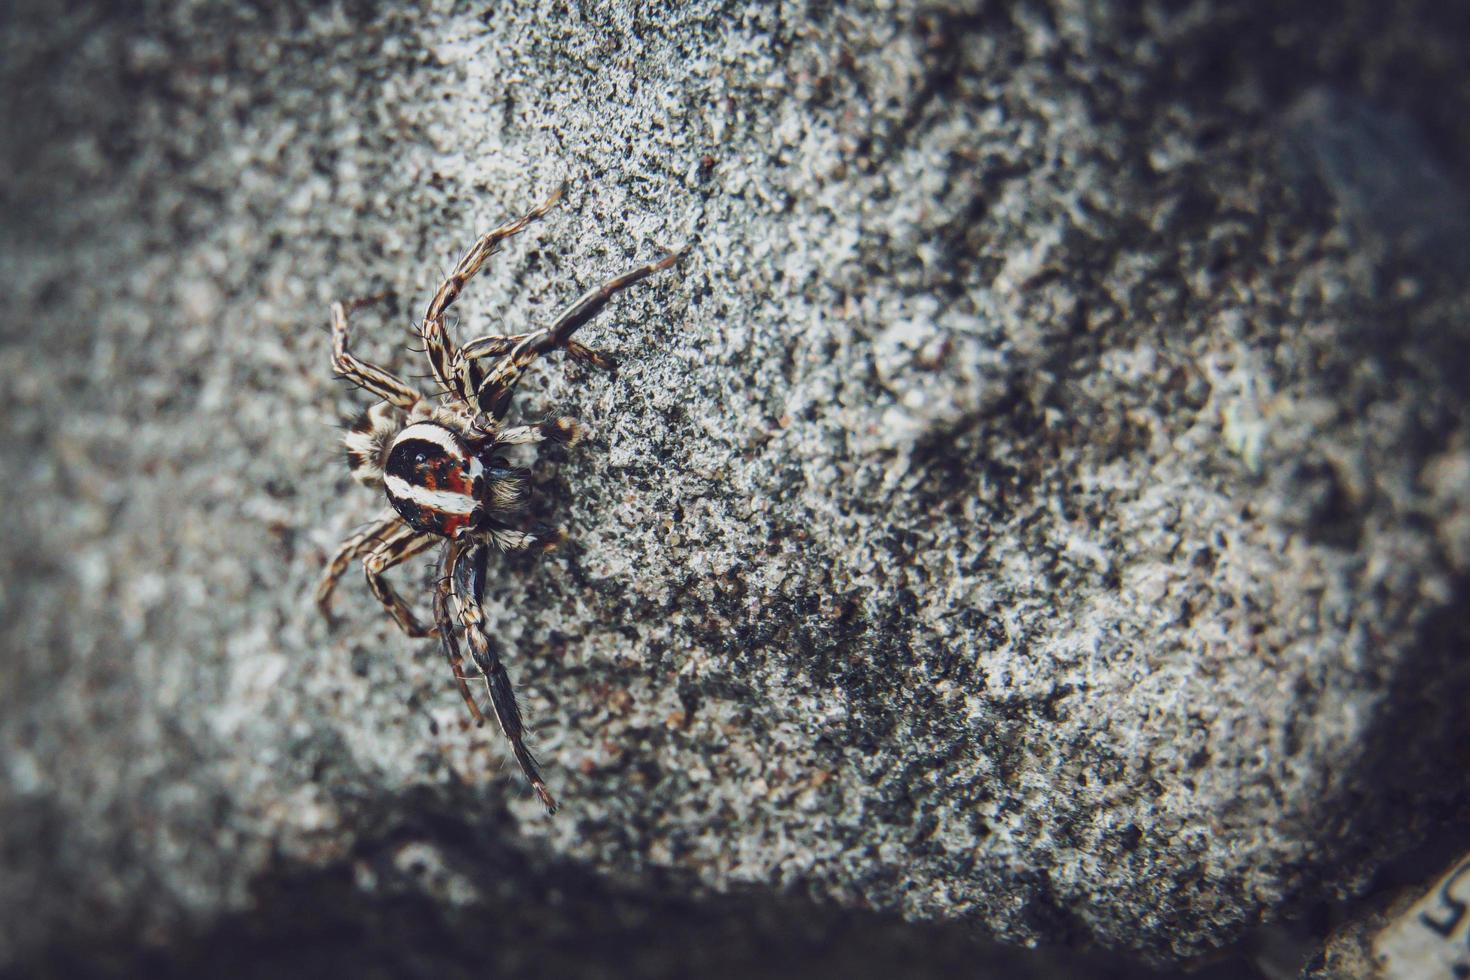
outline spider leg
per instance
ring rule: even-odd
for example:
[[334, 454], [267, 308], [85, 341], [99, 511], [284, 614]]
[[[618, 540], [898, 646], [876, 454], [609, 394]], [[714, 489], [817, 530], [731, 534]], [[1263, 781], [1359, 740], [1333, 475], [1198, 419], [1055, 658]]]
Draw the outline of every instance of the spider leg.
[[502, 356], [530, 334], [512, 335], [490, 335], [477, 338], [464, 345], [455, 353], [451, 369], [465, 393], [476, 391], [483, 381], [486, 373], [484, 367], [478, 362], [483, 359]]
[[[524, 335], [491, 369], [475, 392], [475, 398], [481, 411], [502, 420], [508, 411], [513, 390], [521, 375], [538, 356], [556, 348], [567, 346], [573, 333], [596, 316], [602, 310], [613, 295], [655, 273], [669, 268], [679, 260], [680, 252], [671, 252], [661, 260], [627, 272], [587, 292], [563, 311], [550, 326]], [[602, 358], [600, 354], [579, 346], [585, 358]]]
[[541, 423], [511, 427], [501, 430], [496, 435], [495, 440], [496, 446], [505, 445], [536, 444], [546, 441], [573, 445], [583, 437], [584, 429], [574, 418], [564, 416], [558, 418], [545, 420]]
[[457, 361], [466, 361], [499, 356], [506, 354], [519, 343], [532, 335], [535, 331], [526, 333], [511, 335], [488, 335], [477, 338], [462, 345], [458, 352]]
[[463, 547], [458, 541], [450, 540], [443, 551], [439, 565], [439, 574], [433, 598], [433, 610], [436, 624], [444, 652], [451, 666], [458, 689], [477, 726], [485, 724], [485, 717], [471, 694], [463, 667], [463, 659], [449, 608], [453, 590], [452, 578]]
[[[501, 357], [533, 334], [528, 333], [515, 335], [489, 335], [478, 338], [462, 346], [453, 358], [452, 371], [466, 392], [478, 391], [484, 381], [487, 371], [479, 362], [485, 359]], [[585, 346], [574, 340], [568, 340], [563, 348], [573, 360], [589, 364], [601, 370], [616, 370], [615, 360], [605, 353]]]
[[[349, 304], [334, 302], [331, 308], [333, 351], [332, 362], [334, 371], [353, 383], [401, 409], [409, 410], [424, 397], [411, 386], [390, 372], [376, 365], [358, 359], [348, 350], [348, 320]], [[353, 303], [350, 307], [354, 309], [363, 303]]]
[[[470, 361], [503, 356], [522, 342], [533, 336], [535, 332], [513, 335], [487, 335], [468, 342], [460, 347], [455, 359], [455, 370], [463, 375]], [[613, 360], [603, 352], [588, 347], [574, 340], [567, 340], [563, 348], [572, 358], [608, 371], [615, 367]]]
[[407, 525], [401, 523], [384, 536], [380, 544], [366, 556], [363, 563], [368, 584], [374, 595], [410, 638], [431, 636], [431, 631], [419, 623], [408, 604], [399, 596], [383, 575], [387, 570], [422, 552], [441, 539], [436, 535], [416, 531]]
[[331, 622], [330, 604], [333, 592], [352, 562], [383, 539], [396, 526], [401, 526], [401, 520], [395, 515], [390, 514], [349, 537], [344, 541], [328, 564], [315, 592], [315, 601], [322, 614]]
[[569, 356], [575, 360], [590, 364], [600, 369], [612, 371], [616, 368], [615, 360], [604, 352], [588, 347], [574, 340], [567, 340], [564, 347]]
[[466, 284], [479, 270], [486, 260], [498, 251], [504, 240], [520, 232], [533, 221], [545, 215], [564, 194], [566, 184], [562, 184], [542, 203], [514, 221], [493, 230], [480, 237], [466, 252], [439, 288], [427, 308], [420, 330], [433, 376], [444, 390], [460, 398], [466, 398], [465, 376], [457, 368], [457, 354], [444, 322], [445, 313], [458, 297]]
[[491, 528], [487, 532], [496, 546], [503, 552], [523, 551], [537, 546], [544, 551], [555, 550], [566, 538], [566, 532], [562, 529], [543, 524], [539, 524], [529, 530]]
[[524, 727], [520, 711], [509, 676], [484, 627], [484, 614], [481, 606], [489, 549], [481, 544], [471, 553], [467, 595], [457, 587], [453, 594], [474, 662], [483, 676], [497, 720], [511, 745], [514, 756], [548, 813], [554, 813], [558, 806], [546, 786], [536, 761], [524, 743]]

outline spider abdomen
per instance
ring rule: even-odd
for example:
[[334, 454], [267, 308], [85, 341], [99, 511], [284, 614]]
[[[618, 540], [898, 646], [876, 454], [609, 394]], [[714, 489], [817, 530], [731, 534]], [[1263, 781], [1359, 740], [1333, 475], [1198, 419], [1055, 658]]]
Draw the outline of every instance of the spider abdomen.
[[389, 502], [404, 521], [415, 530], [453, 538], [478, 526], [481, 518], [481, 485], [484, 466], [459, 435], [447, 427], [434, 422], [420, 422], [405, 427], [393, 442], [384, 470], [384, 486]]

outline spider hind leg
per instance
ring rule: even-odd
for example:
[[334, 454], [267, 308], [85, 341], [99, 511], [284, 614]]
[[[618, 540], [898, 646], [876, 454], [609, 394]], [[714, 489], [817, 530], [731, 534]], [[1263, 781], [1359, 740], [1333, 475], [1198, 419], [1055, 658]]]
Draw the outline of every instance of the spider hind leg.
[[440, 558], [437, 582], [433, 598], [433, 612], [442, 647], [449, 662], [459, 691], [476, 725], [481, 727], [485, 722], [485, 718], [468, 686], [468, 678], [463, 669], [463, 656], [449, 608], [454, 592], [452, 577], [463, 549], [459, 542], [448, 541]]
[[[452, 582], [451, 586], [459, 617], [472, 657], [485, 683], [495, 715], [521, 769], [549, 814], [557, 811], [558, 805], [541, 776], [539, 765], [525, 744], [525, 730], [518, 702], [508, 673], [484, 627], [484, 618], [481, 602], [485, 583], [489, 548], [478, 544], [469, 557], [463, 580]], [[451, 573], [450, 579], [459, 578]]]
[[373, 594], [410, 638], [420, 638], [432, 635], [434, 631], [421, 624], [408, 604], [397, 593], [384, 577], [385, 572], [406, 560], [426, 550], [442, 538], [436, 535], [419, 532], [401, 522], [385, 535], [376, 549], [366, 555], [363, 561], [367, 582]]

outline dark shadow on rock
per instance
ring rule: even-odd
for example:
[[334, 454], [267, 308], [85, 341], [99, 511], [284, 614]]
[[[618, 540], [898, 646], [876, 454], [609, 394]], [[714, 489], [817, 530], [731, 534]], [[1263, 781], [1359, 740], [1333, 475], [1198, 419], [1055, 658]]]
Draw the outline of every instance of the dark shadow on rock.
[[[363, 827], [352, 855], [320, 867], [282, 862], [254, 885], [251, 909], [224, 917], [165, 947], [141, 943], [133, 936], [79, 946], [56, 944], [18, 969], [28, 977], [260, 977], [547, 976], [571, 978], [776, 977], [871, 977], [1076, 978], [1094, 980], [1166, 976], [1112, 955], [1023, 949], [989, 944], [967, 926], [912, 924], [888, 915], [823, 906], [800, 898], [751, 893], [690, 900], [675, 889], [616, 884], [568, 863], [552, 863], [514, 849], [500, 818], [468, 820], [427, 791], [391, 804]], [[1244, 964], [1224, 964], [1194, 977], [1257, 975]]]
[[1398, 862], [1388, 865], [1377, 885], [1381, 887], [1422, 872], [1430, 873], [1470, 845], [1470, 715], [1464, 708], [1470, 701], [1470, 620], [1464, 616], [1465, 602], [1470, 599], [1470, 580], [1457, 581], [1454, 600], [1426, 621], [1419, 644], [1400, 667], [1384, 696], [1385, 708], [1378, 712], [1366, 736], [1357, 770], [1346, 777], [1336, 798], [1323, 804], [1323, 821], [1329, 826], [1349, 825], [1376, 830], [1377, 834], [1358, 831], [1351, 836], [1363, 854], [1348, 854], [1349, 861], [1394, 849], [1402, 854]]
[[1286, 112], [1282, 160], [1289, 175], [1297, 175], [1299, 188], [1314, 185], [1330, 199], [1362, 249], [1396, 271], [1462, 277], [1470, 266], [1470, 196], [1457, 186], [1435, 156], [1412, 118], [1380, 109], [1367, 100], [1330, 89], [1314, 89], [1303, 96]]

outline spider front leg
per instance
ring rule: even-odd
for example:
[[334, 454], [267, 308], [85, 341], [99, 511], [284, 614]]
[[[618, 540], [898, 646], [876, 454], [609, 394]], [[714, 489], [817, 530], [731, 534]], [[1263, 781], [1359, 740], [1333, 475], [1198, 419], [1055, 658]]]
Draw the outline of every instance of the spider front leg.
[[465, 376], [455, 368], [458, 355], [444, 323], [445, 313], [458, 297], [467, 283], [480, 269], [486, 260], [499, 250], [502, 242], [520, 232], [532, 222], [545, 215], [562, 197], [566, 187], [563, 182], [548, 199], [519, 218], [480, 237], [466, 252], [436, 292], [427, 309], [420, 327], [420, 333], [434, 378], [443, 390], [460, 398], [466, 398], [471, 390], [465, 386]]
[[484, 680], [499, 724], [511, 745], [514, 756], [548, 813], [555, 813], [558, 805], [547, 788], [535, 759], [525, 745], [523, 721], [509, 676], [484, 627], [484, 617], [481, 604], [485, 582], [489, 549], [482, 545], [476, 547], [469, 557], [468, 582], [462, 583], [468, 588], [454, 587], [453, 594], [472, 657]]
[[442, 538], [436, 535], [418, 532], [402, 522], [385, 536], [381, 544], [364, 558], [366, 578], [371, 591], [409, 637], [420, 638], [432, 635], [432, 631], [420, 624], [408, 604], [400, 597], [384, 577], [385, 571], [426, 550]]
[[[564, 310], [549, 327], [520, 336], [516, 343], [502, 354], [475, 391], [475, 399], [480, 410], [499, 420], [508, 412], [514, 388], [524, 371], [542, 354], [560, 347], [568, 347], [572, 334], [596, 316], [617, 292], [675, 264], [682, 253], [676, 251], [655, 262], [627, 272], [589, 291]], [[482, 350], [498, 350], [508, 338], [486, 338]], [[602, 355], [578, 345], [588, 358], [604, 359]]]
[[376, 365], [361, 360], [351, 354], [348, 347], [349, 335], [348, 315], [350, 309], [354, 310], [373, 301], [377, 297], [350, 303], [334, 302], [331, 308], [333, 349], [332, 364], [336, 373], [398, 408], [407, 410], [423, 400], [423, 396], [411, 386], [390, 372]]
[[[501, 356], [510, 351], [518, 344], [532, 336], [535, 332], [514, 335], [487, 335], [468, 342], [460, 348], [456, 362], [461, 371], [464, 362]], [[597, 367], [609, 370], [615, 367], [614, 362], [604, 353], [585, 346], [574, 340], [567, 340], [564, 349], [573, 359], [589, 363]]]
[[[513, 350], [521, 343], [534, 336], [534, 332], [515, 335], [487, 335], [471, 341], [462, 346], [454, 356], [451, 369], [465, 391], [478, 391], [484, 382], [486, 371], [478, 362], [482, 360], [501, 357]], [[564, 350], [572, 359], [592, 366], [601, 370], [611, 371], [616, 369], [615, 360], [604, 352], [590, 348], [570, 338], [564, 345]]]

